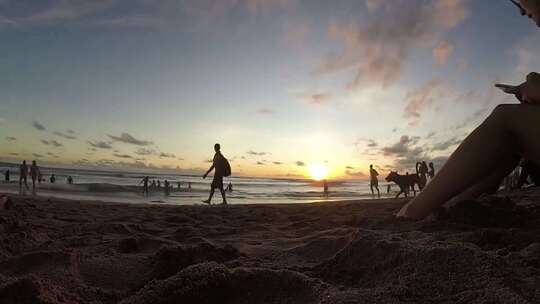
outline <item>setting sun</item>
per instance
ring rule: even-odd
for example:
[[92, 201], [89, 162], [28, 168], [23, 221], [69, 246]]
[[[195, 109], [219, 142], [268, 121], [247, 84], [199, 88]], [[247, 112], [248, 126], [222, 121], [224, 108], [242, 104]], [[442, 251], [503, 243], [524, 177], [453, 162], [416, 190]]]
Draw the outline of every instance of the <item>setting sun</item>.
[[326, 178], [328, 176], [329, 172], [329, 168], [323, 165], [318, 164], [314, 164], [309, 166], [309, 173], [313, 179], [319, 181]]

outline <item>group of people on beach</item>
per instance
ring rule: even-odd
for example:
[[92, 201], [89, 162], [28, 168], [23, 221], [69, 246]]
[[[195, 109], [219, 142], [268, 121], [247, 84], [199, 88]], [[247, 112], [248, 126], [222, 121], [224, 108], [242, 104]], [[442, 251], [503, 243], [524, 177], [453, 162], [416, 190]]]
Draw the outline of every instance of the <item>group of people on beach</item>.
[[[31, 189], [28, 184], [28, 178], [30, 177], [32, 184], [32, 194], [36, 194], [37, 189], [39, 184], [46, 181], [41, 171], [41, 168], [37, 164], [36, 160], [33, 160], [30, 166], [27, 165], [26, 160], [22, 160], [24, 161], [19, 165], [19, 193], [24, 194]], [[11, 183], [11, 175], [12, 173], [10, 169], [7, 169], [4, 173], [4, 183], [8, 184]], [[51, 174], [49, 181], [53, 185], [57, 179], [55, 174]], [[67, 184], [73, 184], [74, 180], [72, 176], [67, 176], [66, 179]]]
[[[150, 184], [150, 176], [145, 176], [139, 183], [143, 188], [143, 195], [149, 196], [150, 190], [159, 191], [163, 190], [165, 195], [169, 196], [173, 188], [172, 182], [166, 179], [163, 183], [163, 188], [161, 185], [161, 181], [153, 179]], [[176, 182], [177, 186], [177, 189], [181, 191], [183, 182], [179, 181], [180, 182]], [[192, 187], [192, 183], [188, 181], [186, 191], [191, 191]]]

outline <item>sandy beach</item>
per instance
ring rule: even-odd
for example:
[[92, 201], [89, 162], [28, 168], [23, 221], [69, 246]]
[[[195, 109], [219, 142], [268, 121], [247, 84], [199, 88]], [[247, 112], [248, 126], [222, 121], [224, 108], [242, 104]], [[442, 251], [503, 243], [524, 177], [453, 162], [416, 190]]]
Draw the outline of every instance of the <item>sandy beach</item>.
[[536, 303], [540, 300], [540, 190], [526, 190], [483, 198], [477, 201], [459, 204], [431, 219], [415, 222], [394, 219], [392, 215], [404, 204], [405, 200], [356, 201], [309, 204], [214, 206], [178, 206], [127, 204], [9, 196], [10, 200], [0, 211], [0, 303]]

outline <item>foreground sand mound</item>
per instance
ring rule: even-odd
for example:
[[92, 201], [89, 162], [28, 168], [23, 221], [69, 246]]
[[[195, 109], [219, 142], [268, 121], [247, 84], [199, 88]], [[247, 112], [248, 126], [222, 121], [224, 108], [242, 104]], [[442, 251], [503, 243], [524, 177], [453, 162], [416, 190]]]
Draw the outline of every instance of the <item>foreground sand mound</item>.
[[35, 304], [57, 304], [80, 303], [80, 299], [73, 295], [66, 292], [62, 287], [53, 285], [49, 281], [38, 278], [34, 276], [10, 279], [0, 285], [0, 303]]
[[327, 286], [318, 280], [310, 278], [302, 274], [285, 270], [273, 270], [253, 268], [240, 268], [230, 269], [220, 264], [211, 262], [192, 266], [165, 280], [154, 281], [146, 286], [133, 296], [121, 302], [123, 304], [142, 304], [146, 303], [161, 304], [192, 303], [234, 303], [239, 304], [246, 303], [292, 303], [316, 303], [320, 294]]
[[360, 289], [372, 296], [379, 294], [385, 299], [378, 298], [381, 302], [404, 301], [421, 301], [421, 299], [429, 299], [433, 302], [457, 301], [485, 303], [486, 295], [496, 295], [496, 303], [524, 303], [540, 299], [534, 285], [517, 283], [519, 276], [503, 258], [491, 253], [486, 252], [471, 244], [440, 242], [427, 235], [422, 236], [413, 231], [414, 236], [396, 233], [392, 234], [379, 231], [360, 230], [353, 240], [333, 258], [316, 267], [315, 273], [328, 282]]

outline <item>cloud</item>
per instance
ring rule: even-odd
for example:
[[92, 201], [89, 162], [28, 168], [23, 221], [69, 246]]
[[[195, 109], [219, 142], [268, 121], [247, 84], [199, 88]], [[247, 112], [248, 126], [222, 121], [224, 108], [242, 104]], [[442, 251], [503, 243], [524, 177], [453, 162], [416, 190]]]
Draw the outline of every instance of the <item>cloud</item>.
[[346, 169], [350, 170], [354, 170], [354, 167], [350, 166], [346, 166]]
[[120, 136], [107, 135], [114, 141], [130, 144], [141, 146], [147, 146], [153, 144], [153, 142], [151, 141], [137, 139], [128, 133], [123, 132]]
[[305, 94], [300, 96], [300, 98], [309, 104], [316, 105], [322, 105], [327, 104], [331, 101], [331, 97], [329, 94], [321, 93], [318, 93], [314, 94]]
[[103, 141], [88, 141], [88, 143], [91, 147], [95, 148], [104, 149], [112, 149], [112, 145], [110, 143]]
[[444, 41], [440, 43], [432, 50], [432, 55], [435, 62], [438, 66], [443, 66], [447, 64], [450, 57], [453, 52], [454, 48], [451, 44], [446, 41]]
[[362, 171], [358, 171], [346, 170], [345, 173], [346, 175], [359, 178], [364, 178], [368, 176], [363, 172]]
[[62, 147], [63, 145], [63, 144], [58, 142], [55, 140], [46, 140], [42, 139], [41, 142], [45, 145], [49, 145], [55, 147]]
[[37, 121], [33, 121], [32, 126], [36, 129], [40, 131], [42, 131], [46, 130], [46, 127], [42, 124]]
[[251, 150], [249, 151], [247, 151], [246, 154], [252, 156], [264, 156], [270, 154], [267, 152], [258, 152]]
[[415, 90], [408, 92], [406, 96], [407, 104], [404, 110], [404, 117], [409, 119], [413, 119], [408, 123], [411, 125], [416, 125], [421, 117], [422, 111], [429, 107], [433, 104], [433, 96], [434, 92], [440, 88], [441, 82], [436, 79], [432, 79], [423, 86]]
[[433, 151], [444, 151], [453, 146], [460, 144], [462, 141], [463, 140], [456, 137], [455, 137], [448, 140], [436, 143], [432, 145], [430, 150]]
[[15, 137], [9, 136], [7, 136], [5, 137], [6, 141], [12, 142], [17, 140], [17, 138]]
[[122, 158], [129, 159], [134, 158], [131, 155], [125, 154], [114, 153], [113, 155], [118, 158]]
[[32, 155], [36, 158], [42, 158], [43, 156], [43, 155], [36, 153], [32, 153]]
[[14, 156], [19, 156], [19, 153], [16, 153], [12, 152], [14, 153], [9, 153], [9, 155]]
[[277, 161], [271, 162], [275, 165], [281, 165], [284, 163]]
[[152, 155], [157, 153], [156, 150], [149, 148], [138, 148], [134, 153], [138, 155]]
[[296, 166], [298, 166], [302, 167], [306, 165], [303, 161], [297, 161], [295, 162]]
[[258, 162], [255, 164], [260, 165], [265, 165], [265, 163], [260, 161], [256, 161]]
[[406, 169], [414, 166], [416, 162], [427, 157], [423, 148], [418, 146], [417, 145], [421, 137], [415, 136], [411, 137], [407, 135], [403, 135], [398, 142], [388, 146], [381, 148], [381, 152], [386, 156], [394, 157], [394, 162], [399, 168]]
[[373, 139], [369, 139], [368, 142], [367, 147], [372, 148], [377, 147], [378, 145]]
[[384, 147], [380, 150], [385, 154], [383, 155], [403, 155], [410, 151], [410, 147], [415, 144], [417, 143], [418, 139], [417, 137], [410, 137], [407, 135], [403, 135], [398, 142], [389, 146]]
[[445, 37], [447, 33], [463, 21], [468, 15], [464, 0], [441, 0], [435, 1], [409, 0], [375, 1], [371, 0], [367, 3], [369, 14], [361, 19], [362, 23], [355, 22], [341, 23], [334, 20], [330, 22], [328, 31], [331, 38], [339, 41], [343, 45], [340, 53], [331, 55], [319, 68], [318, 72], [323, 74], [348, 70], [352, 68], [356, 69], [355, 78], [348, 84], [348, 88], [355, 88], [367, 84], [379, 84], [384, 87], [391, 85], [399, 79], [405, 62], [413, 49], [432, 49]]
[[77, 139], [77, 138], [78, 137], [74, 136], [75, 132], [71, 130], [66, 131], [68, 132], [67, 134], [62, 132], [58, 131], [53, 132], [53, 134], [66, 139], [72, 139], [70, 140]]
[[159, 155], [160, 158], [174, 158], [176, 157], [175, 154], [162, 152]]

